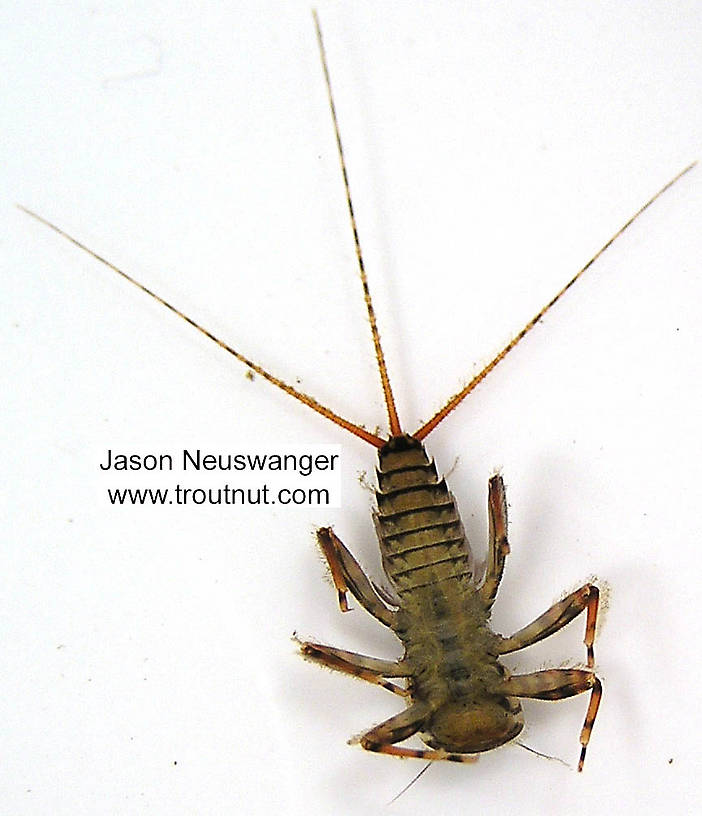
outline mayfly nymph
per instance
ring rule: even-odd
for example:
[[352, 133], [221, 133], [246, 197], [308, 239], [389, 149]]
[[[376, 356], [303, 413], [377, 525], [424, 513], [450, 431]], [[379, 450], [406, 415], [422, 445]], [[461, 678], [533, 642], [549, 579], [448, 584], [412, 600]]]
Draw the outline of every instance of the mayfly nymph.
[[[594, 648], [599, 592], [594, 584], [587, 582], [508, 638], [493, 632], [489, 622], [508, 554], [507, 507], [502, 476], [491, 476], [488, 486], [489, 541], [486, 567], [478, 574], [453, 497], [424, 448], [424, 439], [493, 369], [517, 345], [603, 252], [663, 193], [695, 165], [687, 167], [648, 200], [474, 378], [413, 434], [404, 432], [396, 410], [363, 261], [318, 14], [313, 14], [362, 285], [391, 432], [386, 439], [344, 418], [292, 386], [218, 338], [168, 302], [55, 225], [25, 207], [21, 208], [178, 315], [261, 377], [378, 450], [375, 522], [388, 587], [375, 585], [330, 526], [318, 530], [317, 539], [329, 567], [342, 611], [348, 611], [347, 593], [351, 593], [370, 614], [395, 633], [405, 648], [401, 660], [375, 658], [312, 642], [299, 643], [305, 658], [383, 687], [406, 700], [404, 710], [362, 734], [357, 740], [366, 750], [404, 757], [472, 763], [478, 754], [513, 740], [524, 727], [520, 698], [557, 700], [590, 691], [590, 699], [580, 735], [581, 751], [577, 769], [581, 771], [602, 694], [601, 684], [594, 672]], [[525, 674], [510, 674], [500, 661], [502, 656], [530, 646], [562, 628], [585, 611], [586, 668], [552, 668]], [[417, 749], [398, 745], [417, 733], [429, 748]]]

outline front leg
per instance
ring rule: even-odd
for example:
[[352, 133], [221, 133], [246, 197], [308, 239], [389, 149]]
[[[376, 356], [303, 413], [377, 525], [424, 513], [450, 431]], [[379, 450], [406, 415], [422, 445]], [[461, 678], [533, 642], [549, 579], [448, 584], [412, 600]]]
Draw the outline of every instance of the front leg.
[[416, 758], [431, 761], [449, 761], [465, 763], [472, 763], [477, 761], [477, 757], [473, 755], [454, 753], [442, 750], [406, 748], [395, 744], [410, 737], [422, 729], [431, 716], [432, 712], [428, 705], [422, 702], [415, 702], [403, 711], [385, 721], [358, 737], [350, 741], [351, 744], [360, 743], [361, 747], [368, 751], [406, 758]]
[[588, 744], [601, 699], [602, 689], [600, 680], [591, 672], [577, 669], [548, 669], [524, 675], [515, 675], [503, 681], [499, 691], [507, 696], [551, 700], [564, 699], [588, 691], [592, 691], [584, 723], [580, 735], [581, 751], [577, 771], [582, 771]]
[[339, 605], [342, 612], [349, 611], [346, 595], [348, 590], [366, 610], [384, 625], [391, 627], [394, 619], [394, 612], [387, 607], [356, 560], [330, 527], [318, 529], [317, 534], [317, 540], [328, 564], [333, 582], [338, 594]]
[[587, 609], [586, 631], [584, 640], [587, 651], [587, 668], [594, 668], [594, 641], [599, 598], [599, 589], [593, 584], [588, 583], [555, 604], [533, 621], [508, 638], [504, 638], [499, 646], [499, 654], [506, 654], [522, 649], [547, 637], [564, 627], [585, 609]]

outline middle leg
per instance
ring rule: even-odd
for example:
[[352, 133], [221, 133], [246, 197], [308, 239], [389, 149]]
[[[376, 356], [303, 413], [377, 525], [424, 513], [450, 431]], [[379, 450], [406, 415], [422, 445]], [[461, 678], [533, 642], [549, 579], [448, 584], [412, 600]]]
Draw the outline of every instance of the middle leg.
[[533, 621], [508, 638], [504, 638], [499, 646], [500, 654], [507, 654], [529, 646], [551, 635], [565, 626], [585, 609], [587, 609], [586, 631], [584, 640], [587, 651], [587, 668], [594, 668], [594, 641], [599, 598], [599, 590], [595, 585], [588, 583], [555, 604]]
[[389, 677], [409, 677], [408, 669], [396, 661], [372, 657], [341, 649], [316, 643], [305, 642], [299, 644], [301, 653], [308, 660], [338, 671], [358, 677], [371, 683], [376, 684], [400, 696], [406, 697], [409, 693], [407, 689], [385, 679]]

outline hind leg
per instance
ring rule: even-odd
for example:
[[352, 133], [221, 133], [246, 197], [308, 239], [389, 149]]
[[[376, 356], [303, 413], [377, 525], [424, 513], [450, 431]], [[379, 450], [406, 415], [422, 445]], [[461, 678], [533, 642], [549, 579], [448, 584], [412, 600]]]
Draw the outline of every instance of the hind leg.
[[489, 481], [488, 508], [489, 530], [489, 552], [485, 576], [479, 591], [481, 597], [488, 608], [494, 603], [504, 569], [506, 556], [510, 550], [507, 537], [507, 505], [503, 480], [500, 475], [495, 475]]
[[363, 571], [360, 565], [330, 527], [318, 529], [317, 534], [317, 540], [329, 567], [332, 579], [338, 595], [339, 606], [342, 612], [350, 611], [345, 594], [349, 591], [366, 610], [384, 625], [391, 626], [394, 618], [394, 612], [388, 608]]

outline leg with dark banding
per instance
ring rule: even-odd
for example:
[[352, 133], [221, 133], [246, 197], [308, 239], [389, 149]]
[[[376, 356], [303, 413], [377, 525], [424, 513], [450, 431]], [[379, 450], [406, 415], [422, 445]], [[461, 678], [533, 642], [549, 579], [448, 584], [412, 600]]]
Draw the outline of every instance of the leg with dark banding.
[[479, 590], [479, 594], [487, 607], [491, 607], [496, 597], [500, 582], [503, 574], [506, 556], [510, 550], [507, 537], [507, 505], [503, 480], [500, 475], [495, 475], [489, 481], [488, 508], [489, 530], [489, 546], [488, 561], [484, 580]]
[[599, 597], [599, 590], [594, 584], [586, 584], [554, 605], [532, 622], [508, 638], [504, 638], [499, 646], [500, 654], [507, 654], [529, 646], [551, 635], [565, 626], [585, 609], [587, 609], [586, 631], [584, 641], [587, 651], [587, 666], [594, 669], [594, 643]]
[[346, 595], [349, 591], [366, 610], [384, 625], [391, 627], [395, 613], [387, 607], [354, 557], [336, 535], [331, 528], [320, 528], [317, 532], [317, 540], [328, 564], [333, 582], [338, 595], [339, 606], [342, 612], [349, 611]]
[[385, 679], [389, 677], [408, 677], [408, 670], [397, 662], [358, 654], [354, 652], [320, 644], [305, 642], [300, 644], [300, 652], [306, 659], [324, 666], [359, 678], [382, 687], [398, 695], [405, 697], [409, 694], [406, 689]]
[[581, 751], [577, 770], [582, 772], [587, 747], [602, 696], [602, 687], [600, 681], [592, 672], [576, 669], [550, 669], [524, 675], [514, 675], [503, 682], [499, 690], [507, 696], [551, 700], [564, 699], [584, 692], [592, 691], [584, 723], [580, 735]]
[[367, 732], [361, 736], [350, 741], [352, 744], [359, 743], [365, 750], [405, 758], [416, 758], [431, 761], [450, 761], [466, 763], [471, 763], [477, 761], [477, 756], [452, 753], [438, 750], [404, 748], [394, 744], [408, 738], [421, 730], [431, 713], [430, 709], [425, 703], [417, 702], [398, 714], [390, 718]]

